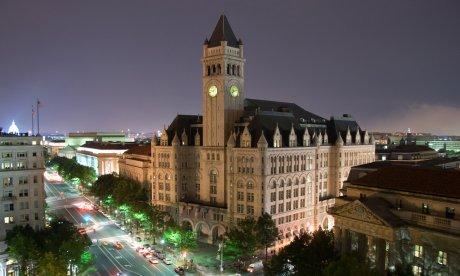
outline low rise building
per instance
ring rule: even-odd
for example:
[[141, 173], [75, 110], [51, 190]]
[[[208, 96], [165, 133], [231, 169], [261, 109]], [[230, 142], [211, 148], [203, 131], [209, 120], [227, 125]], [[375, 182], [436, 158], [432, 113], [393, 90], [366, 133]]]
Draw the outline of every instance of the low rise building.
[[367, 258], [379, 271], [395, 270], [397, 266], [409, 266], [414, 275], [460, 275], [460, 221], [455, 211], [460, 209], [460, 172], [456, 170], [447, 170], [439, 168], [425, 168], [395, 165], [388, 162], [386, 166], [374, 167], [367, 165], [367, 171], [362, 168], [357, 171], [353, 167], [348, 179], [344, 184], [342, 191], [344, 195], [336, 198], [335, 205], [327, 211], [334, 217], [334, 231], [337, 250], [344, 252], [356, 251], [363, 260]]
[[95, 171], [97, 175], [101, 175], [115, 173], [119, 174], [119, 166], [118, 162], [121, 155], [131, 148], [137, 146], [137, 144], [130, 142], [107, 142], [87, 141], [86, 143], [76, 149], [76, 159], [78, 163], [85, 166], [92, 167]]
[[142, 184], [142, 187], [148, 191], [150, 197], [150, 184], [152, 179], [151, 174], [152, 176], [151, 149], [151, 144], [140, 144], [136, 146], [131, 148], [124, 153], [122, 155], [119, 159], [118, 166], [119, 164], [119, 175], [136, 181]]

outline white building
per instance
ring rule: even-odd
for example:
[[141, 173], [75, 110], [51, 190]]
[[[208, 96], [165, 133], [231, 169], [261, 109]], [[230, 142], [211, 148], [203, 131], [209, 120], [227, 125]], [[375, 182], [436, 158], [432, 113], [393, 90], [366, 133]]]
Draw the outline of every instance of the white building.
[[[2, 185], [0, 187], [1, 204], [0, 211], [0, 241], [5, 239], [7, 231], [12, 229], [15, 225], [24, 225], [28, 224], [37, 231], [45, 226], [45, 196], [43, 174], [45, 170], [44, 163], [44, 150], [41, 137], [37, 136], [31, 137], [26, 133], [14, 134], [0, 133], [0, 180]], [[6, 263], [2, 262], [0, 265], [0, 275], [6, 275]], [[2, 260], [6, 259], [2, 255]]]

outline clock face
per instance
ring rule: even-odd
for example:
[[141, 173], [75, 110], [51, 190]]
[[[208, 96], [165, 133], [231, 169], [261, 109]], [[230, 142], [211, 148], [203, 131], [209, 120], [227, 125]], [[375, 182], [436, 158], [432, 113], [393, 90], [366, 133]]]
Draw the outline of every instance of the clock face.
[[230, 87], [230, 93], [232, 97], [237, 97], [239, 94], [239, 90], [237, 86], [234, 85]]
[[218, 90], [216, 86], [214, 85], [210, 87], [209, 88], [208, 92], [211, 97], [215, 97], [217, 94]]

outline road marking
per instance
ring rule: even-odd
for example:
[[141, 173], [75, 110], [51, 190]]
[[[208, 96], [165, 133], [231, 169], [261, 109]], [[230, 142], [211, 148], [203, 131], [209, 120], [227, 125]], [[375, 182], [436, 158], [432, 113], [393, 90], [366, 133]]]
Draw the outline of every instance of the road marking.
[[[123, 267], [123, 266], [116, 258], [115, 260], [115, 255], [114, 257], [108, 250], [107, 253], [114, 258], [114, 261], [118, 263], [119, 265]], [[131, 270], [127, 269], [126, 270], [140, 276], [144, 276], [142, 275], [137, 273]]]

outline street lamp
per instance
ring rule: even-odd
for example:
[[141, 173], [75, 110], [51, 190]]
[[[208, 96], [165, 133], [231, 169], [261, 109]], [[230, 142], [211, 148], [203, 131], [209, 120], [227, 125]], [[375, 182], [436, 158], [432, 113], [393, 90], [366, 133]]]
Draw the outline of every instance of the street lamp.
[[164, 244], [165, 242], [163, 238], [162, 240], [161, 238], [160, 243], [162, 246], [162, 254], [164, 254]]
[[222, 240], [219, 244], [220, 258], [220, 272], [223, 272], [224, 268], [223, 270], [223, 252], [224, 244]]

